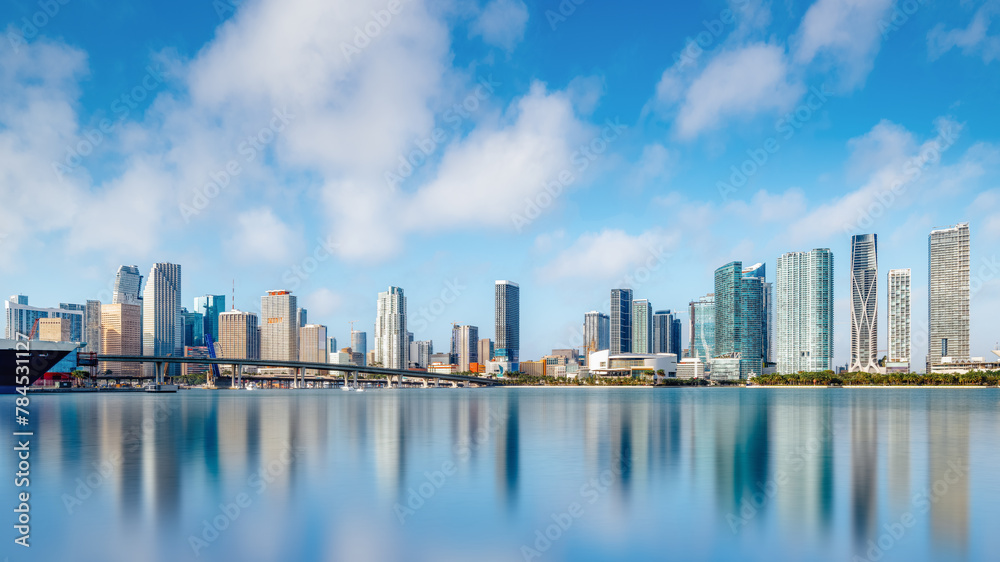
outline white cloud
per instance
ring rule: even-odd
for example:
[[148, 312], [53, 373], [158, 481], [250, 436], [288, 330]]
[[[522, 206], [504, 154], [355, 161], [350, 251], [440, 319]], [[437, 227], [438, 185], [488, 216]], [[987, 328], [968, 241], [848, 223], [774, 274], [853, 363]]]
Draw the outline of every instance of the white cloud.
[[[679, 154], [659, 143], [652, 143], [644, 147], [639, 160], [632, 167], [630, 183], [641, 188], [649, 184], [661, 184], [669, 179], [679, 159]], [[665, 187], [662, 185], [655, 185], [654, 187]]]
[[927, 38], [929, 55], [931, 60], [935, 60], [954, 48], [960, 48], [965, 55], [980, 55], [986, 64], [1000, 58], [1000, 35], [990, 35], [989, 30], [994, 16], [1000, 12], [1000, 3], [993, 1], [989, 1], [977, 10], [968, 26], [964, 29], [957, 28], [946, 31], [943, 24], [936, 25], [928, 34]]
[[249, 263], [269, 262], [273, 264], [288, 263], [296, 253], [293, 252], [301, 246], [299, 236], [268, 208], [259, 208], [240, 213], [236, 218], [233, 235], [224, 242], [227, 253], [239, 261]]
[[539, 269], [540, 277], [546, 281], [553, 282], [565, 279], [586, 280], [594, 283], [621, 282], [640, 268], [645, 268], [646, 272], [661, 269], [680, 239], [678, 234], [659, 228], [654, 228], [637, 235], [631, 235], [620, 229], [605, 229], [598, 233], [589, 232], [582, 235], [567, 248], [561, 252], [550, 262]]
[[789, 222], [800, 216], [808, 208], [805, 196], [801, 189], [793, 188], [779, 194], [772, 194], [765, 190], [761, 190], [754, 194], [750, 201], [733, 200], [726, 204], [721, 211], [725, 215], [737, 215], [742, 217], [750, 224], [756, 223]]
[[841, 89], [849, 90], [861, 84], [871, 70], [882, 41], [880, 22], [886, 21], [893, 6], [893, 0], [818, 0], [807, 11], [793, 40], [795, 62], [806, 65], [816, 60], [833, 72]]
[[523, 38], [526, 24], [529, 18], [529, 13], [527, 7], [522, 0], [490, 0], [470, 28], [472, 36], [482, 36], [484, 43], [510, 50]]
[[751, 116], [762, 111], [777, 111], [788, 109], [802, 94], [804, 87], [789, 75], [789, 67], [782, 46], [757, 43], [734, 50], [722, 52], [711, 60], [700, 74], [685, 89], [684, 81], [673, 68], [665, 72], [658, 87], [661, 102], [668, 104], [673, 100], [683, 97], [675, 122], [676, 133], [681, 138], [690, 139], [707, 130], [718, 128], [729, 118]]

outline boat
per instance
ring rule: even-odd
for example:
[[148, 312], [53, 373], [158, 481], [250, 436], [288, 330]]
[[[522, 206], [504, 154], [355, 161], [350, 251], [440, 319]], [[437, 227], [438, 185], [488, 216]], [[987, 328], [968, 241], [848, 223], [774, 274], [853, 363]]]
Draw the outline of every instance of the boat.
[[164, 393], [174, 393], [178, 391], [178, 385], [170, 384], [165, 384], [147, 383], [143, 388], [145, 392]]
[[255, 383], [251, 382], [250, 383], [246, 385], [245, 389], [248, 390], [257, 390], [257, 386]]
[[[14, 394], [17, 386], [29, 386], [48, 372], [58, 363], [73, 351], [85, 344], [69, 342], [52, 342], [36, 340], [22, 340], [0, 339], [0, 394]], [[17, 372], [20, 367], [22, 372]]]

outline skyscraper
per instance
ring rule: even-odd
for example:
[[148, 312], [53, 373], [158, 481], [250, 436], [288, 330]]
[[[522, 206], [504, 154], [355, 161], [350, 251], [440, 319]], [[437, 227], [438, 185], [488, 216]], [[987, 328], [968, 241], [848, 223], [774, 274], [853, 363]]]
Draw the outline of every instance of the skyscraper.
[[611, 289], [610, 337], [609, 348], [611, 354], [627, 353], [632, 352], [632, 305], [633, 293], [631, 289]]
[[477, 355], [479, 363], [483, 364], [492, 360], [494, 351], [493, 340], [486, 338], [479, 340], [478, 345]]
[[[260, 358], [265, 360], [296, 361], [298, 357], [298, 333], [299, 329], [297, 315], [297, 297], [287, 290], [271, 290], [261, 297], [261, 315]], [[283, 372], [290, 373], [292, 369], [287, 369]]]
[[[323, 325], [313, 324], [307, 324], [299, 329], [300, 334], [299, 339], [299, 360], [306, 362], [324, 363], [328, 362], [327, 346], [328, 342], [327, 337], [327, 327]], [[305, 374], [309, 375], [326, 374], [314, 369], [307, 369]]]
[[723, 373], [713, 367], [713, 375], [726, 378], [746, 378], [751, 374], [761, 374], [765, 358], [766, 333], [765, 282], [762, 276], [744, 276], [741, 262], [735, 261], [718, 268], [715, 273], [715, 358], [739, 359], [737, 370]]
[[203, 334], [211, 334], [214, 341], [218, 342], [220, 337], [219, 328], [219, 314], [226, 312], [226, 299], [224, 295], [206, 295], [194, 298], [194, 305], [193, 312], [197, 312], [203, 315], [203, 320], [204, 324], [203, 329]]
[[84, 350], [86, 352], [100, 353], [101, 349], [101, 333], [102, 303], [98, 300], [87, 300], [85, 305], [84, 324], [84, 340], [88, 343]]
[[682, 358], [681, 339], [681, 322], [671, 310], [662, 310], [654, 313], [652, 323], [653, 327], [652, 331], [653, 337], [652, 353], [671, 353], [676, 354], [679, 359]]
[[261, 332], [256, 314], [235, 310], [218, 313], [218, 319], [219, 339], [217, 344], [219, 351], [217, 356], [229, 359], [260, 359], [260, 345], [259, 339]]
[[928, 373], [934, 364], [940, 363], [943, 357], [950, 357], [954, 360], [968, 360], [970, 356], [970, 238], [968, 223], [961, 223], [956, 225], [933, 230], [929, 237], [929, 311]]
[[379, 293], [377, 304], [377, 314], [375, 326], [375, 360], [385, 368], [404, 369], [408, 368], [408, 359], [409, 349], [407, 333], [406, 299], [403, 290], [398, 287], [389, 287], [388, 291]]
[[714, 293], [709, 294], [689, 303], [690, 329], [689, 338], [690, 356], [701, 360], [704, 364], [708, 365], [711, 359], [715, 354], [715, 297]]
[[297, 319], [300, 329], [308, 324], [307, 319], [307, 310], [304, 308], [297, 308]]
[[875, 373], [879, 372], [877, 350], [877, 234], [865, 234], [852, 236], [851, 275], [851, 353], [849, 367], [850, 371]]
[[651, 305], [647, 299], [637, 299], [633, 301], [631, 318], [632, 324], [631, 338], [632, 352], [637, 353], [651, 353], [653, 346], [653, 334], [652, 309]]
[[116, 276], [112, 297], [112, 304], [141, 304], [142, 294], [141, 296], [142, 277], [137, 266], [123, 266], [119, 267]]
[[896, 365], [886, 365], [908, 371], [910, 366], [911, 340], [910, 330], [911, 326], [911, 269], [891, 269], [888, 274], [888, 346], [887, 361]]
[[458, 353], [457, 361], [461, 372], [465, 372], [470, 370], [470, 363], [479, 363], [478, 354], [479, 334], [477, 326], [459, 326]]
[[[181, 316], [181, 265], [166, 263], [156, 263], [151, 270], [144, 289], [142, 302], [143, 310], [142, 316], [143, 356], [164, 356], [183, 357], [183, 322]], [[180, 364], [169, 364], [167, 372], [168, 376], [180, 376]], [[154, 371], [154, 364], [144, 364], [145, 373], [151, 376]]]
[[410, 364], [418, 368], [427, 368], [430, 363], [430, 357], [433, 353], [433, 345], [432, 341], [428, 340], [426, 341], [414, 341], [410, 343]]
[[764, 362], [773, 362], [772, 349], [773, 313], [772, 315], [773, 288], [772, 283], [766, 281], [766, 266], [762, 263], [758, 263], [743, 269], [742, 274], [743, 278], [759, 278], [762, 290], [762, 316], [763, 322], [761, 326], [762, 333], [761, 334], [764, 357]]
[[[142, 355], [142, 333], [140, 323], [140, 308], [138, 304], [120, 304], [102, 305], [101, 330], [101, 355], [112, 355], [137, 356]], [[111, 374], [126, 377], [140, 375], [140, 363], [126, 362], [101, 362], [98, 369], [102, 373], [112, 372]]]
[[495, 335], [496, 339], [494, 354], [497, 361], [509, 362], [511, 369], [516, 370], [519, 359], [519, 345], [520, 341], [519, 322], [519, 285], [511, 281], [497, 280], [495, 284]]
[[778, 258], [776, 277], [777, 322], [775, 332], [777, 373], [790, 374], [802, 371], [810, 372], [831, 370], [833, 359], [834, 283], [833, 278], [833, 256], [829, 249], [822, 248], [806, 252], [786, 253]]
[[352, 352], [361, 354], [362, 359], [358, 366], [365, 366], [368, 351], [367, 344], [367, 334], [363, 331], [351, 331], [351, 346]]
[[596, 311], [592, 311], [585, 314], [583, 334], [583, 344], [585, 353], [590, 353], [609, 349], [610, 345], [610, 315]]
[[204, 328], [205, 324], [203, 315], [198, 312], [190, 312], [185, 308], [181, 307], [181, 315], [183, 326], [183, 337], [182, 335], [183, 346], [187, 347], [204, 346]]

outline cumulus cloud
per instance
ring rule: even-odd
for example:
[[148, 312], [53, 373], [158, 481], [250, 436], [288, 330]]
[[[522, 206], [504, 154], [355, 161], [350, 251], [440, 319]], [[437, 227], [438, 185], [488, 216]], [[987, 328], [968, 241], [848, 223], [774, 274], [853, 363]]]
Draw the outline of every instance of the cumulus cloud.
[[994, 16], [1000, 13], [1000, 2], [990, 1], [978, 8], [968, 26], [964, 29], [960, 28], [946, 30], [943, 23], [937, 25], [928, 33], [927, 40], [930, 59], [935, 60], [954, 48], [958, 48], [966, 55], [979, 55], [985, 64], [1000, 58], [1000, 35], [990, 35], [989, 30]]
[[893, 0], [817, 0], [806, 13], [792, 42], [794, 49], [794, 58], [797, 63], [805, 65], [817, 60], [826, 69], [832, 71], [837, 78], [836, 82], [842, 89], [849, 90], [861, 84], [871, 70], [882, 41], [880, 22], [888, 21], [889, 14], [893, 6]]
[[471, 26], [470, 31], [473, 36], [481, 36], [484, 42], [488, 44], [510, 50], [523, 38], [526, 24], [529, 18], [529, 13], [527, 7], [522, 0], [490, 0]]
[[301, 245], [299, 238], [292, 229], [279, 218], [268, 208], [259, 208], [240, 213], [236, 218], [232, 236], [225, 241], [225, 247], [237, 261], [249, 263], [269, 262], [274, 264], [287, 263], [295, 254], [295, 250]]
[[680, 239], [679, 234], [657, 227], [637, 235], [632, 235], [620, 229], [605, 229], [599, 232], [589, 232], [582, 235], [547, 264], [539, 268], [539, 276], [546, 281], [553, 282], [565, 279], [585, 279], [597, 283], [622, 282], [629, 274], [640, 268], [646, 268], [647, 271], [662, 268]]

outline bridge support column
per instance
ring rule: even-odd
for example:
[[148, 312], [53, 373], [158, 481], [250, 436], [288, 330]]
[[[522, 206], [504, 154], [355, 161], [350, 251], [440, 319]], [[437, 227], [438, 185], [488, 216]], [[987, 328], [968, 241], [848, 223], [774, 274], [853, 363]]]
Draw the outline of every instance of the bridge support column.
[[435, 387], [440, 387], [440, 378], [435, 378]]
[[242, 370], [243, 366], [241, 365], [237, 365], [236, 368], [237, 384], [237, 388], [242, 388]]
[[457, 382], [453, 381], [451, 382], [452, 388], [456, 388], [458, 387]]
[[358, 388], [357, 375], [358, 374], [357, 371], [354, 371], [353, 374], [353, 380], [354, 388]]
[[165, 368], [166, 364], [163, 362], [155, 362], [155, 369], [154, 380], [155, 384], [163, 384], [165, 376]]
[[428, 388], [428, 381], [425, 377], [423, 380], [422, 378], [423, 384], [423, 388]]

